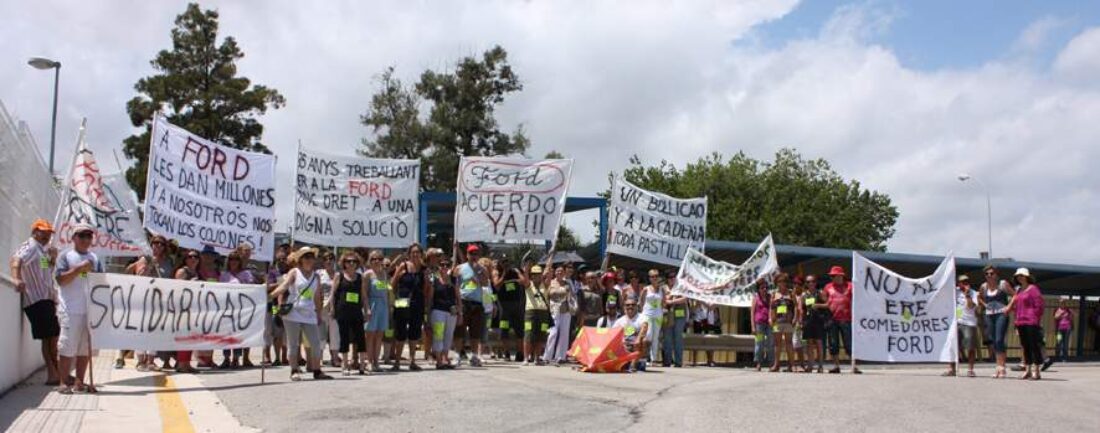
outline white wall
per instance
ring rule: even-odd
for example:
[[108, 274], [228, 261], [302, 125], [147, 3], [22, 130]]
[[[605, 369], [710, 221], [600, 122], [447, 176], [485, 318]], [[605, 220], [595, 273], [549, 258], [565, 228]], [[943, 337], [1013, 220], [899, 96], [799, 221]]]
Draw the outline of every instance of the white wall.
[[31, 223], [37, 218], [53, 219], [59, 203], [59, 195], [49, 174], [48, 169], [24, 123], [11, 118], [0, 101], [0, 175], [4, 176], [0, 184], [0, 254], [3, 258], [3, 264], [0, 268], [0, 394], [26, 378], [43, 365], [39, 342], [31, 339], [29, 326], [22, 312], [20, 298], [11, 279], [8, 260], [19, 244], [29, 238]]

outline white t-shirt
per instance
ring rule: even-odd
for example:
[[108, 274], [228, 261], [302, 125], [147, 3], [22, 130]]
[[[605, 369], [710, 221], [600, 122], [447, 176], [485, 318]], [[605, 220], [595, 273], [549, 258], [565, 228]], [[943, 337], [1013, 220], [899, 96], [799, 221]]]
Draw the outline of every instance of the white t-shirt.
[[321, 290], [320, 283], [319, 272], [314, 272], [309, 275], [305, 275], [297, 268], [290, 270], [294, 275], [294, 283], [290, 288], [287, 297], [287, 301], [293, 301], [294, 306], [291, 310], [284, 318], [284, 320], [297, 323], [310, 324], [317, 324], [318, 320], [313, 295], [317, 290]]
[[612, 327], [615, 328], [623, 328], [625, 342], [631, 344], [635, 342], [641, 330], [642, 324], [646, 322], [646, 318], [638, 313], [633, 319], [625, 315], [617, 319]]
[[[67, 284], [59, 286], [59, 311], [75, 315], [86, 314], [87, 306], [87, 298], [90, 287], [88, 277], [86, 273], [77, 276]], [[81, 254], [73, 250], [67, 250], [57, 258], [56, 275], [59, 276], [78, 266], [88, 259], [93, 263], [91, 272], [102, 273], [103, 269], [102, 265], [95, 254], [91, 252]]]
[[973, 326], [977, 326], [976, 307], [977, 309], [977, 295], [976, 291], [972, 290], [968, 293], [971, 299], [972, 307], [967, 309], [966, 298], [962, 291], [957, 289], [956, 294], [956, 314], [957, 320], [960, 325]]

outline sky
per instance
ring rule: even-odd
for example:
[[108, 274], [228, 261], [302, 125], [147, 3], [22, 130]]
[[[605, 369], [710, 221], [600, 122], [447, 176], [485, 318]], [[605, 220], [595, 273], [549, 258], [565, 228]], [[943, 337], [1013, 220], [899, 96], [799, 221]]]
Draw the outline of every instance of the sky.
[[[796, 1], [792, 0], [662, 1], [455, 1], [329, 2], [323, 7], [278, 0], [263, 2], [203, 2], [221, 13], [221, 34], [235, 37], [246, 56], [239, 63], [240, 74], [283, 93], [288, 105], [264, 116], [264, 143], [278, 155], [293, 155], [297, 142], [329, 152], [351, 154], [369, 131], [359, 123], [385, 67], [394, 66], [399, 77], [411, 83], [425, 69], [447, 70], [457, 60], [501, 44], [525, 87], [499, 107], [498, 118], [506, 131], [522, 125], [532, 141], [531, 157], [557, 150], [576, 160], [571, 195], [590, 196], [607, 188], [607, 172], [623, 170], [634, 153], [649, 165], [664, 160], [682, 166], [714, 151], [770, 159], [779, 148], [794, 147], [806, 158], [824, 158], [844, 177], [890, 196], [900, 213], [889, 251], [974, 257], [987, 248], [986, 191], [992, 202], [993, 255], [1031, 261], [1094, 264], [1100, 263], [1100, 171], [1093, 168], [1100, 151], [1100, 1]], [[14, 116], [27, 122], [47, 155], [53, 75], [25, 65], [30, 56], [45, 56], [62, 62], [56, 164], [65, 165], [73, 150], [81, 117], [89, 118], [88, 143], [108, 169], [124, 138], [134, 133], [124, 109], [137, 80], [154, 72], [148, 61], [169, 46], [173, 18], [185, 9], [186, 2], [74, 2], [0, 0], [0, 41], [0, 99]], [[282, 157], [278, 169], [278, 220], [292, 218], [292, 158]], [[566, 217], [587, 242], [595, 236], [591, 212]], [[958, 174], [969, 173], [974, 181], [959, 182]]]

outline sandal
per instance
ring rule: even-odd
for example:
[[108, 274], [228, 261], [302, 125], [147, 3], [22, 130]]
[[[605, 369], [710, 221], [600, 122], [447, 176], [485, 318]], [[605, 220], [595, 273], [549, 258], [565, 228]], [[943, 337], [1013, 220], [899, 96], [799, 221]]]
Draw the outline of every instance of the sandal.
[[66, 395], [70, 395], [74, 393], [71, 387], [67, 385], [62, 385], [58, 387], [57, 387], [56, 391], [60, 394]]
[[967, 377], [971, 378], [975, 378], [976, 376], [975, 372], [973, 370], [969, 370], [967, 373]]
[[421, 371], [422, 369], [420, 366], [414, 363], [413, 363], [409, 365], [409, 370], [412, 371]]
[[944, 377], [953, 377], [957, 375], [955, 371], [946, 371], [939, 376]]

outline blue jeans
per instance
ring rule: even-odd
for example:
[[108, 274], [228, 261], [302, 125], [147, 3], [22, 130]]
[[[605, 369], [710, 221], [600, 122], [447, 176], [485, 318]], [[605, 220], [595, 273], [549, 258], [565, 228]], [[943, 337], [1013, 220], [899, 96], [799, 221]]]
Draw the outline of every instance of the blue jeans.
[[985, 338], [989, 339], [994, 352], [999, 353], [1006, 353], [1006, 345], [1005, 340], [1008, 327], [1008, 317], [1003, 313], [986, 315], [986, 321]]
[[762, 365], [770, 365], [774, 359], [774, 346], [772, 340], [772, 327], [765, 323], [754, 323], [754, 335], [755, 339], [754, 346], [754, 363]]
[[1067, 361], [1069, 357], [1069, 342], [1071, 334], [1071, 330], [1058, 330], [1057, 334], [1056, 351], [1055, 358], [1061, 358], [1062, 361]]
[[684, 348], [684, 342], [683, 338], [687, 320], [686, 317], [676, 317], [672, 322], [672, 326], [664, 330], [663, 337], [663, 354], [662, 361], [669, 362], [677, 366], [683, 366], [682, 360]]
[[834, 321], [827, 329], [827, 336], [829, 354], [835, 356], [839, 354], [840, 346], [842, 344], [847, 354], [851, 356], [852, 352], [851, 347], [852, 331], [850, 322], [838, 322]]

